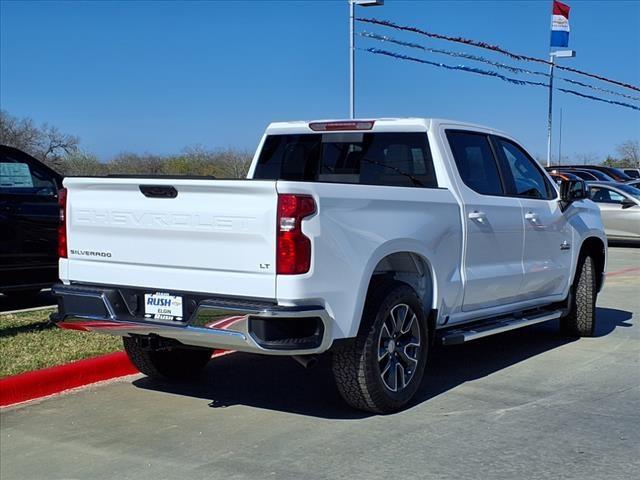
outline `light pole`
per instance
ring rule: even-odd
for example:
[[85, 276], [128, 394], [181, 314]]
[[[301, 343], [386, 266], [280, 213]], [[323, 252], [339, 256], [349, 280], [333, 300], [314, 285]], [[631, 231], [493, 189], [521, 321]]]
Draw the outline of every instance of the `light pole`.
[[349, 48], [350, 58], [350, 73], [349, 96], [349, 118], [353, 119], [355, 116], [355, 35], [354, 20], [355, 6], [357, 5], [365, 7], [376, 6], [380, 6], [384, 4], [384, 0], [348, 0], [349, 6], [350, 50]]
[[559, 132], [559, 136], [558, 155], [558, 165], [561, 165], [562, 161], [561, 152], [562, 154], [562, 123], [563, 115], [562, 117], [563, 111], [561, 107], [560, 109]]
[[551, 166], [552, 120], [552, 111], [553, 89], [553, 84], [555, 61], [556, 58], [571, 58], [576, 56], [576, 52], [572, 50], [558, 50], [550, 53], [549, 83], [548, 106], [548, 122], [547, 167]]

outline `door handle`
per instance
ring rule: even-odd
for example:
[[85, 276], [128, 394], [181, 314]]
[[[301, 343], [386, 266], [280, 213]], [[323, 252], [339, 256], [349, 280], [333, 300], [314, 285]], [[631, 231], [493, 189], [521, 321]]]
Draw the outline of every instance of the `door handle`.
[[480, 223], [483, 223], [486, 217], [484, 212], [480, 211], [473, 211], [468, 214], [468, 218], [472, 220], [476, 220]]
[[527, 212], [524, 217], [527, 220], [531, 221], [532, 223], [536, 223], [538, 220], [538, 216], [536, 213], [532, 212]]

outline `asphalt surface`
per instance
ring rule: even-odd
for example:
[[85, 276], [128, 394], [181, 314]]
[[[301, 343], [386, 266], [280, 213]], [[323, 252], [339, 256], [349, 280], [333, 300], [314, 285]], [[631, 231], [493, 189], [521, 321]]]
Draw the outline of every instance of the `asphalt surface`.
[[325, 358], [315, 370], [305, 370], [291, 360], [239, 354], [226, 355], [212, 361], [200, 380], [172, 386], [137, 376], [2, 411], [0, 415], [0, 475], [1, 479], [263, 479], [388, 478], [525, 479], [637, 479], [640, 471], [640, 249], [611, 248], [609, 276], [598, 303], [597, 337], [571, 341], [558, 335], [556, 322], [531, 327], [455, 347], [441, 347], [431, 355], [428, 375], [413, 405], [404, 412], [387, 416], [371, 416], [352, 411], [340, 401]]

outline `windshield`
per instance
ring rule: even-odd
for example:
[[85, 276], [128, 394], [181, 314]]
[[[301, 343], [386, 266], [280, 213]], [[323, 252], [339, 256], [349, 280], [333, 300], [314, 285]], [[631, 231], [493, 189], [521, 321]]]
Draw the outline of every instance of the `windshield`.
[[416, 187], [437, 187], [436, 179], [426, 133], [381, 133], [335, 132], [334, 133], [312, 134], [270, 135], [265, 140], [253, 177], [257, 179], [279, 179], [283, 180]]

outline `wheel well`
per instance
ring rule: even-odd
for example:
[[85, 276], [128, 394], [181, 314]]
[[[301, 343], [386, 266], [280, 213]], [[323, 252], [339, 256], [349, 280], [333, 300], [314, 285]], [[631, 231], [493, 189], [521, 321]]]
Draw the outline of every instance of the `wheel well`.
[[583, 243], [581, 247], [580, 254], [581, 257], [587, 254], [593, 258], [595, 264], [597, 289], [599, 291], [602, 286], [604, 278], [605, 258], [605, 246], [602, 240], [596, 237], [588, 237]]
[[380, 282], [389, 281], [395, 281], [407, 284], [414, 290], [420, 299], [425, 310], [425, 315], [429, 322], [429, 331], [431, 336], [435, 330], [435, 323], [436, 319], [432, 309], [433, 302], [434, 288], [433, 280], [428, 262], [420, 255], [410, 252], [398, 252], [389, 255], [380, 260], [374, 269], [372, 276], [369, 283], [368, 292], [372, 291]]

